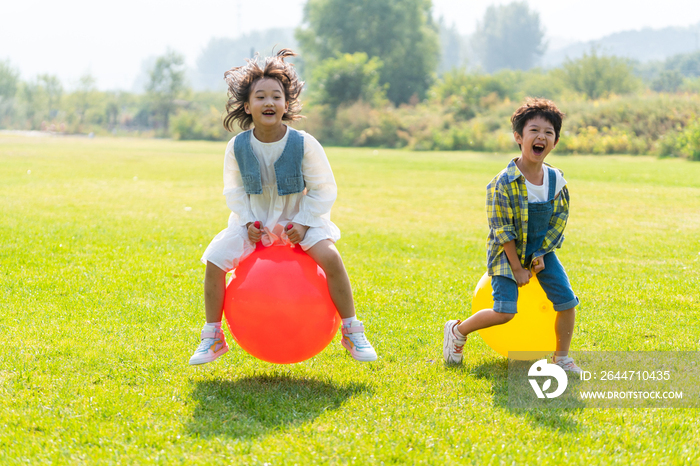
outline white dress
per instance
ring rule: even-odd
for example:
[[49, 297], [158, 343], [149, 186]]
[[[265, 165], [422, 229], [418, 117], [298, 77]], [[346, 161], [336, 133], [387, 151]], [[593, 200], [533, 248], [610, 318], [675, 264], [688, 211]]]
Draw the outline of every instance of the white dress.
[[274, 164], [283, 152], [289, 132], [281, 140], [273, 143], [263, 143], [256, 139], [252, 133], [250, 139], [253, 151], [259, 162], [263, 193], [250, 195], [245, 192], [240, 171], [233, 151], [235, 137], [229, 142], [225, 152], [224, 169], [224, 195], [231, 212], [227, 227], [212, 240], [200, 260], [205, 264], [209, 261], [227, 273], [236, 268], [238, 263], [254, 251], [255, 245], [249, 241], [246, 223], [260, 221], [264, 231], [261, 242], [266, 246], [291, 244], [284, 232], [284, 227], [291, 222], [309, 226], [304, 239], [298, 244], [306, 251], [324, 238], [335, 242], [340, 239], [340, 230], [330, 219], [331, 208], [337, 196], [337, 186], [327, 157], [321, 145], [313, 136], [301, 131], [304, 141], [304, 156], [302, 162], [302, 172], [306, 187], [303, 192], [284, 196], [278, 195]]

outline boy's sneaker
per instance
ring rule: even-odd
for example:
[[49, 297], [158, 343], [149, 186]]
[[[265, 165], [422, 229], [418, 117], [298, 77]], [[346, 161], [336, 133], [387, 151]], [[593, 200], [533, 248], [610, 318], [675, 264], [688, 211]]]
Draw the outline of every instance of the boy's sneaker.
[[563, 369], [568, 372], [577, 373], [577, 374], [582, 372], [581, 368], [577, 366], [572, 358], [567, 356], [559, 358], [555, 356], [552, 358], [554, 359], [553, 363], [557, 365]]
[[201, 340], [199, 345], [189, 360], [189, 365], [196, 365], [211, 362], [227, 352], [230, 349], [225, 340], [224, 334], [221, 328], [208, 329], [204, 328], [201, 333]]
[[463, 347], [466, 341], [466, 337], [462, 336], [457, 333], [457, 327], [461, 321], [459, 320], [448, 320], [444, 327], [443, 356], [446, 363], [451, 364], [461, 364], [463, 357]]
[[341, 343], [350, 353], [354, 359], [363, 362], [374, 361], [377, 359], [377, 355], [374, 349], [364, 335], [364, 327], [362, 322], [355, 320], [349, 326], [342, 325], [342, 338]]

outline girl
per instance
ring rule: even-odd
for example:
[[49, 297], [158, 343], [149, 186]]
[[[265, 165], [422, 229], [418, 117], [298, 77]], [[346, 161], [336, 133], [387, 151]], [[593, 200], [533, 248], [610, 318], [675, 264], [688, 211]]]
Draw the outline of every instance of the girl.
[[[301, 104], [298, 99], [304, 83], [299, 80], [292, 65], [285, 62], [284, 58], [297, 55], [289, 49], [282, 49], [275, 56], [266, 58], [261, 67], [255, 59], [249, 60], [247, 65], [233, 68], [224, 74], [230, 97], [226, 106], [225, 128], [231, 132], [235, 122], [245, 131], [232, 138], [226, 149], [224, 165], [224, 195], [231, 212], [227, 227], [212, 240], [201, 259], [206, 265], [204, 289], [206, 322], [201, 332], [201, 341], [188, 363], [192, 365], [211, 362], [229, 350], [221, 327], [226, 273], [236, 268], [238, 264], [254, 251], [256, 243], [261, 241], [264, 246], [297, 244], [313, 258], [325, 272], [331, 297], [342, 319], [342, 344], [357, 361], [375, 361], [378, 355], [365, 337], [363, 324], [356, 319], [350, 282], [339, 253], [334, 244], [340, 237], [340, 230], [330, 221], [330, 210], [336, 198], [337, 189], [332, 171], [322, 146], [310, 134], [295, 130], [282, 122], [300, 120]], [[285, 335], [280, 328], [280, 339]]]

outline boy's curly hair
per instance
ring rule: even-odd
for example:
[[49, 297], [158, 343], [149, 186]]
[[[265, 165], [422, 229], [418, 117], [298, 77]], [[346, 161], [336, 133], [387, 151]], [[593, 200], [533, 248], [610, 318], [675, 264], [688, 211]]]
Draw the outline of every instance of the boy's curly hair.
[[228, 86], [228, 93], [229, 97], [226, 107], [227, 114], [224, 119], [223, 124], [228, 131], [233, 131], [233, 126], [236, 121], [243, 130], [249, 129], [252, 123], [252, 116], [245, 112], [244, 104], [248, 102], [254, 85], [258, 80], [268, 78], [275, 79], [281, 84], [285, 94], [285, 99], [289, 106], [282, 119], [288, 121], [294, 121], [300, 119], [301, 103], [298, 99], [305, 82], [300, 81], [292, 64], [284, 61], [286, 57], [296, 56], [298, 54], [287, 48], [281, 50], [274, 56], [266, 57], [262, 65], [258, 64], [258, 57], [248, 60], [246, 65], [232, 68], [224, 73], [224, 79]]
[[559, 139], [562, 124], [565, 114], [560, 111], [554, 103], [550, 100], [542, 98], [534, 98], [528, 97], [523, 105], [520, 106], [513, 114], [510, 119], [513, 131], [522, 136], [524, 127], [528, 121], [538, 116], [542, 117], [548, 121], [553, 125], [555, 132], [555, 140]]

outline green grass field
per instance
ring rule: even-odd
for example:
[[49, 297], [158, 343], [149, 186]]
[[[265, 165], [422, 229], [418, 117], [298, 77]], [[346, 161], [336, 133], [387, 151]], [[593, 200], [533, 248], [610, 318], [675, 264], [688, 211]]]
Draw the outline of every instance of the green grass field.
[[[293, 366], [277, 366], [259, 361], [235, 347], [216, 363], [194, 368], [187, 365], [203, 320], [201, 253], [212, 237], [226, 225], [228, 212], [221, 192], [224, 143], [118, 139], [0, 137], [0, 464], [360, 464], [584, 464], [700, 464], [698, 409], [586, 409], [523, 411], [508, 408], [507, 363], [476, 335], [468, 339], [463, 367], [446, 367], [442, 361], [442, 326], [447, 319], [468, 316], [474, 287], [485, 270], [485, 186], [513, 155], [501, 155], [327, 148], [340, 191], [332, 216], [344, 234], [339, 244], [354, 287], [357, 310], [381, 359], [373, 363], [355, 363], [335, 339], [319, 356]], [[561, 258], [581, 299], [572, 350], [698, 350], [700, 308], [700, 163], [642, 157], [551, 156], [548, 161], [564, 170], [571, 192], [571, 214]]]

